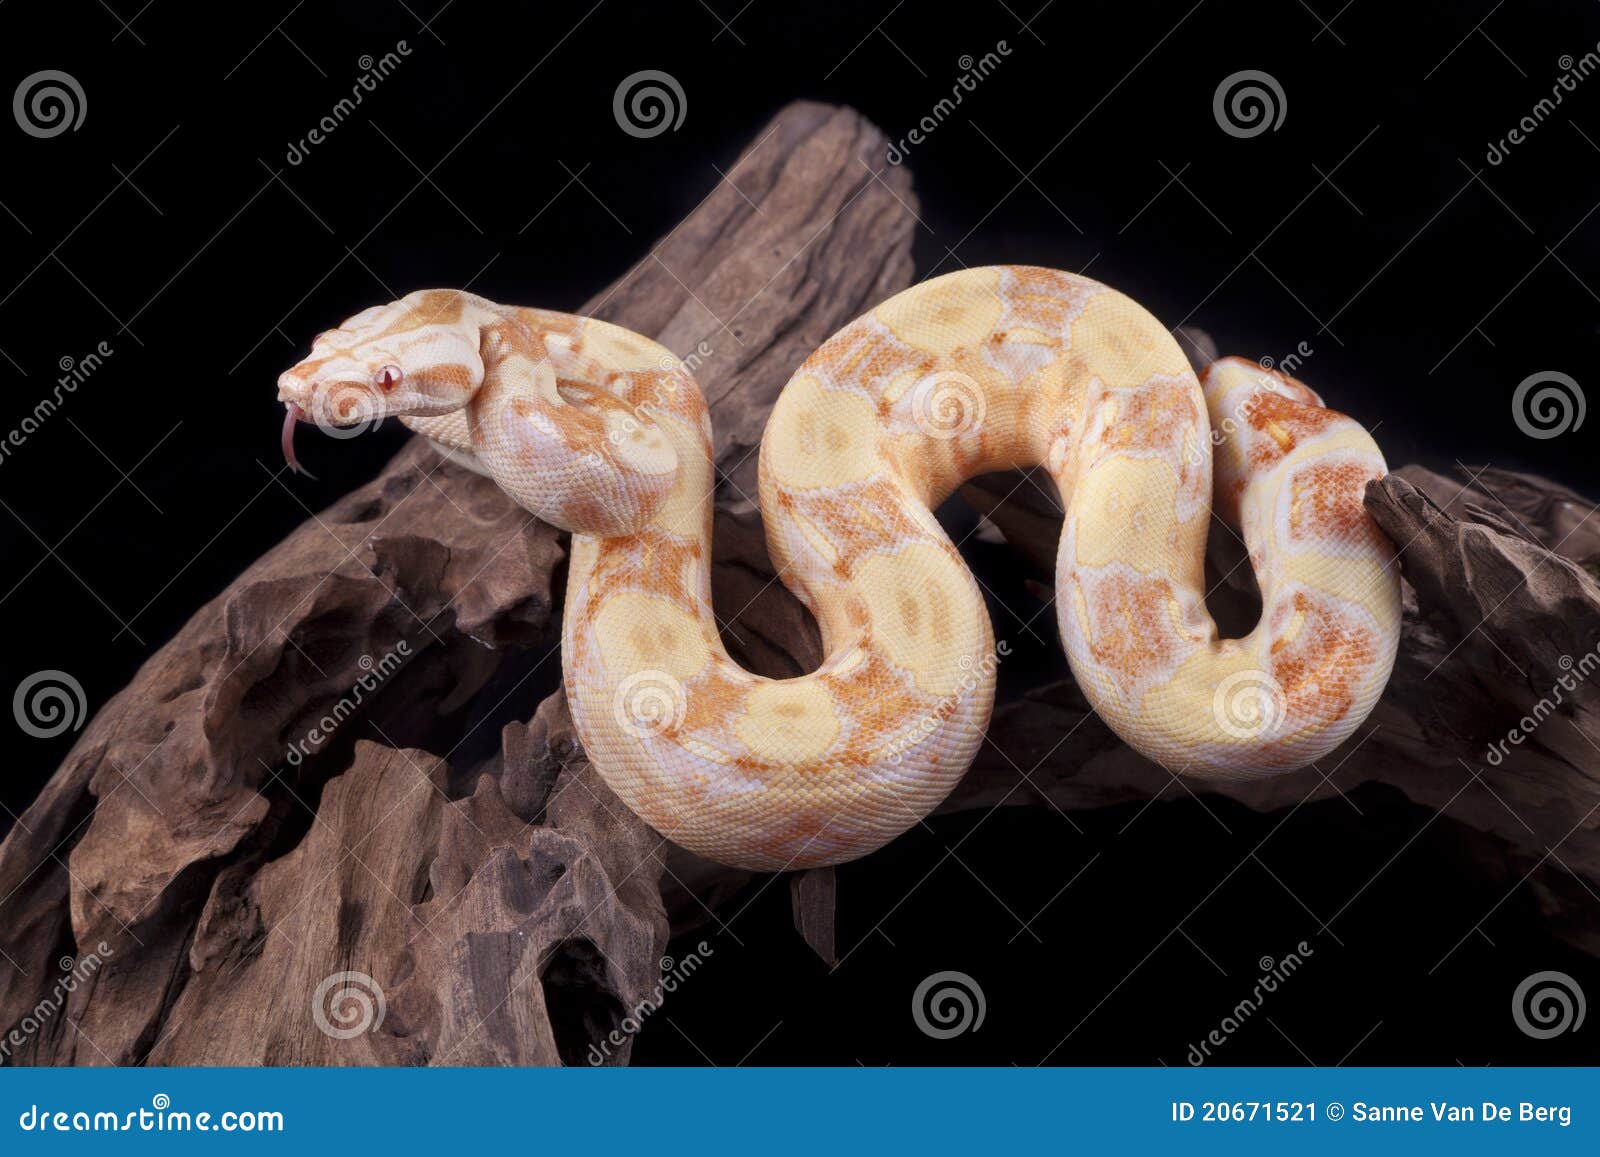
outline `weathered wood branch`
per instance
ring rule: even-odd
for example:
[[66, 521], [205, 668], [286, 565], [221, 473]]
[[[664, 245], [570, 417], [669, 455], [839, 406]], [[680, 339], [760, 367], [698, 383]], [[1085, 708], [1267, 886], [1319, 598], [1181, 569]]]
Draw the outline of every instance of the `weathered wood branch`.
[[[1589, 952], [1600, 951], [1600, 586], [1591, 575], [1600, 545], [1594, 502], [1538, 477], [1484, 469], [1458, 482], [1419, 467], [1404, 467], [1368, 488], [1367, 508], [1398, 548], [1405, 584], [1403, 636], [1396, 668], [1379, 706], [1357, 735], [1313, 768], [1258, 783], [1189, 783], [1190, 790], [1224, 795], [1259, 811], [1275, 811], [1314, 802], [1371, 781], [1396, 787], [1413, 801], [1502, 841], [1507, 864], [1535, 888], [1553, 930]], [[1065, 811], [1186, 793], [1166, 771], [1138, 757], [1093, 716], [1074, 684], [1061, 681], [997, 709], [983, 753], [943, 810], [1046, 802]], [[1012, 502], [993, 501], [1011, 489], [1007, 478], [984, 480], [968, 491], [1031, 559], [1052, 561], [1061, 516], [1032, 488], [1018, 489]], [[1217, 615], [1249, 627], [1247, 595], [1223, 589]], [[1023, 781], [1016, 770], [1030, 752], [1043, 760]]]
[[[445, 462], [415, 439], [373, 481], [305, 523], [198, 613], [88, 725], [75, 749], [0, 848], [0, 953], [0, 1032], [19, 1025], [21, 1041], [0, 1055], [12, 1063], [580, 1063], [656, 986], [669, 927], [659, 888], [661, 841], [618, 803], [581, 757], [558, 688], [558, 601], [565, 542], [481, 478]], [[771, 402], [802, 358], [836, 329], [910, 281], [914, 193], [903, 169], [874, 174], [885, 140], [852, 111], [800, 103], [784, 110], [693, 213], [585, 311], [650, 335], [692, 361], [713, 408], [717, 459], [731, 500], [754, 494], [755, 448]], [[759, 520], [749, 514], [718, 517], [718, 603], [747, 609], [730, 624], [729, 645], [744, 663], [773, 674], [796, 673], [815, 627], [770, 590]], [[350, 1036], [340, 1014], [360, 1015], [363, 990], [375, 1021], [381, 989], [383, 1022]], [[84, 981], [60, 969], [65, 956], [93, 964]], [[625, 1038], [601, 1059], [625, 1063], [632, 1043]]]

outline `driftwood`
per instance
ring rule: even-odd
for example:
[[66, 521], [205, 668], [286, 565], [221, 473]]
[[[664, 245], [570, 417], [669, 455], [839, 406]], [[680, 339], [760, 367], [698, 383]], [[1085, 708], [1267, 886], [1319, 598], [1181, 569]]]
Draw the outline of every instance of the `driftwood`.
[[[750, 876], [701, 861], [662, 840], [627, 813], [584, 760], [565, 712], [555, 651], [564, 542], [478, 479], [411, 442], [375, 481], [309, 521], [198, 614], [99, 715], [0, 851], [1, 1026], [36, 1023], [4, 1057], [24, 1063], [626, 1063], [630, 1017], [660, 981], [668, 936], [706, 924]], [[1553, 929], [1600, 953], [1594, 889], [1600, 886], [1600, 683], [1581, 680], [1600, 660], [1600, 529], [1586, 500], [1539, 478], [1484, 470], [1458, 482], [1409, 466], [1369, 490], [1368, 507], [1397, 545], [1408, 584], [1401, 658], [1387, 694], [1359, 736], [1315, 768], [1257, 785], [1191, 785], [1266, 811], [1295, 807], [1371, 781], [1391, 784], [1451, 821], [1489, 833], [1538, 892]], [[872, 173], [884, 140], [854, 113], [803, 104], [786, 109], [697, 211], [590, 309], [692, 356], [713, 408], [723, 486], [717, 514], [714, 583], [730, 649], [744, 664], [771, 676], [803, 673], [820, 659], [815, 627], [773, 575], [753, 504], [753, 451], [774, 396], [805, 353], [851, 317], [909, 282], [913, 195], [904, 169]], [[1066, 678], [999, 706], [978, 761], [941, 811], [1043, 803], [1066, 811], [1186, 793], [1186, 787], [1115, 740]], [[1043, 606], [1061, 513], [1048, 480], [994, 475], [963, 488], [964, 497], [1035, 567]], [[832, 871], [789, 880], [797, 929], [826, 961], [836, 958]], [[1235, 570], [1211, 600], [1222, 623], [1247, 630], [1253, 592]], [[362, 679], [377, 686], [328, 738], [318, 725]], [[95, 970], [41, 1017], [67, 963]], [[1217, 541], [1212, 565], [1221, 580], [1237, 560]], [[1209, 339], [1190, 331], [1184, 345], [1203, 360]]]
[[[1553, 931], [1590, 953], [1600, 953], [1600, 591], [1593, 575], [1600, 560], [1600, 520], [1589, 520], [1597, 505], [1545, 479], [1495, 470], [1465, 471], [1459, 481], [1410, 465], [1369, 486], [1366, 506], [1401, 553], [1405, 614], [1399, 658], [1384, 697], [1357, 735], [1314, 767], [1254, 784], [1188, 784], [1190, 790], [1224, 795], [1259, 811], [1295, 808], [1371, 782], [1388, 784], [1449, 819], [1498, 838], [1509, 870], [1534, 888]], [[1168, 772], [1135, 756], [1097, 720], [1073, 683], [1061, 681], [997, 709], [986, 744], [971, 772], [944, 805], [945, 810], [1047, 802], [1065, 811], [1186, 793]], [[1006, 492], [1008, 479], [996, 478], [969, 490], [1000, 524], [1030, 538], [1025, 553], [1053, 557], [1056, 534], [1041, 501], [1020, 514], [995, 505], [986, 496]], [[1249, 626], [1248, 595], [1224, 590], [1217, 618]], [[1043, 761], [1021, 782], [1015, 764], [1031, 751]]]
[[[445, 462], [414, 438], [374, 481], [309, 520], [200, 611], [87, 726], [68, 758], [0, 848], [0, 1032], [16, 1028], [0, 1056], [7, 1063], [551, 1063], [581, 1060], [656, 989], [669, 926], [660, 890], [662, 841], [622, 808], [581, 758], [558, 688], [559, 587], [565, 544], [480, 477]], [[691, 361], [711, 403], [726, 497], [748, 509], [759, 436], [772, 401], [797, 364], [829, 334], [911, 280], [912, 191], [904, 170], [879, 171], [886, 141], [854, 112], [801, 103], [784, 109], [693, 213], [585, 311], [650, 335]], [[815, 629], [769, 578], [759, 520], [749, 511], [718, 516], [718, 605], [743, 609], [728, 626], [729, 646], [743, 663], [771, 674], [794, 674], [815, 657]], [[625, 1032], [601, 1059], [625, 1063], [632, 1048]]]

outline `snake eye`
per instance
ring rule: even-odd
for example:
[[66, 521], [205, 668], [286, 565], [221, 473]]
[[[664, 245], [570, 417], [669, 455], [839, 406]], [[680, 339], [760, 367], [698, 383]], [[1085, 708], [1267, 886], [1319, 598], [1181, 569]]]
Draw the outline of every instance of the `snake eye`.
[[374, 375], [374, 383], [381, 390], [387, 392], [399, 385], [403, 377], [403, 373], [399, 366], [391, 365], [385, 365]]

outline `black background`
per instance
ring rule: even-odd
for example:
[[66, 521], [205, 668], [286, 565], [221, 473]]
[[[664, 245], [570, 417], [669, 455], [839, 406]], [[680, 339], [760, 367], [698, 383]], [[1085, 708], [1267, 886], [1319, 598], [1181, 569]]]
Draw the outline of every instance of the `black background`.
[[[1336, 405], [1373, 425], [1390, 461], [1532, 468], [1593, 492], [1594, 422], [1553, 441], [1527, 439], [1511, 422], [1511, 391], [1532, 372], [1559, 369], [1586, 383], [1595, 359], [1600, 278], [1600, 79], [1589, 79], [1498, 166], [1484, 156], [1600, 37], [1600, 9], [1591, 3], [1102, 3], [977, 0], [959, 6], [721, 0], [655, 4], [354, 3], [192, 6], [168, 1], [28, 4], [0, 8], [4, 91], [40, 68], [67, 70], [84, 86], [88, 117], [77, 131], [42, 140], [1, 124], [0, 427], [14, 429], [72, 360], [107, 342], [114, 353], [45, 425], [0, 462], [0, 608], [5, 630], [0, 691], [42, 667], [69, 670], [100, 705], [194, 610], [314, 509], [368, 478], [401, 440], [394, 428], [354, 442], [302, 441], [319, 481], [280, 480], [273, 381], [322, 327], [416, 287], [466, 285], [491, 298], [566, 310], [623, 272], [707, 193], [773, 111], [798, 96], [848, 103], [900, 138], [952, 89], [964, 58], [1008, 45], [1005, 61], [908, 159], [920, 199], [918, 275], [1002, 261], [1080, 269], [1133, 295], [1164, 320], [1208, 327], [1227, 352], [1280, 358], [1304, 342], [1314, 351], [1300, 373]], [[1073, 816], [1026, 809], [940, 822], [841, 872], [843, 966], [829, 974], [794, 936], [784, 881], [754, 887], [704, 933], [715, 954], [642, 1034], [640, 1062], [1176, 1063], [1251, 990], [1259, 957], [1281, 958], [1303, 938], [1315, 951], [1299, 976], [1217, 1054], [1219, 1063], [1541, 1063], [1600, 1058], [1595, 1027], [1548, 1043], [1528, 1040], [1510, 1022], [1510, 992], [1532, 970], [1564, 968], [1600, 995], [1600, 969], [1544, 932], [1520, 867], [1491, 872], [1466, 853], [1464, 831], [1380, 788], [1262, 817], [1207, 797]], [[918, 1033], [908, 1007], [917, 982], [944, 968], [971, 973], [988, 997], [983, 1029], [947, 1042]], [[1284, 88], [1288, 113], [1278, 130], [1239, 140], [1218, 129], [1211, 98], [1221, 78], [1245, 68], [1269, 71]], [[641, 68], [671, 72], [688, 101], [681, 128], [645, 141], [621, 133], [611, 113], [615, 86]], [[404, 39], [412, 52], [347, 121], [295, 166], [285, 156], [378, 57]], [[71, 744], [13, 735], [0, 800], [20, 811]]]

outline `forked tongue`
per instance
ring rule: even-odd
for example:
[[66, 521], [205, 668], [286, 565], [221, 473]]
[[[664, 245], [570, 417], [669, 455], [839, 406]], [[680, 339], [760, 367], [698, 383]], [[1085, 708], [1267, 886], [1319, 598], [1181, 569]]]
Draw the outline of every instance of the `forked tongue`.
[[281, 433], [281, 447], [285, 461], [292, 472], [301, 473], [314, 480], [314, 476], [299, 463], [295, 454], [294, 439], [296, 425], [305, 418], [305, 413], [297, 403], [289, 402], [283, 427]]

